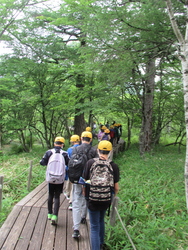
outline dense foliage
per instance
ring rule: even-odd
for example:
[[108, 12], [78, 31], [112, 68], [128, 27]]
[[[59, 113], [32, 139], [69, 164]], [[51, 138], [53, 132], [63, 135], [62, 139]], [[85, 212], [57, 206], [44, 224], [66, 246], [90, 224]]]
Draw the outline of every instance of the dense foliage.
[[[184, 133], [183, 95], [181, 77], [181, 66], [177, 56], [176, 38], [172, 30], [164, 0], [124, 1], [102, 1], [96, 0], [80, 1], [66, 0], [57, 2], [45, 1], [39, 4], [36, 0], [22, 1], [12, 0], [10, 1], [2, 1], [2, 31], [0, 38], [10, 49], [10, 53], [1, 56], [0, 65], [0, 86], [2, 94], [0, 102], [1, 119], [0, 124], [0, 140], [2, 145], [11, 139], [18, 139], [24, 151], [28, 152], [32, 146], [34, 139], [48, 147], [52, 146], [53, 140], [56, 135], [62, 134], [69, 137], [70, 133], [69, 127], [74, 125], [75, 133], [81, 134], [87, 124], [92, 126], [94, 121], [103, 122], [117, 120], [122, 123], [127, 132], [128, 148], [131, 142], [132, 131], [137, 128], [140, 130], [140, 152], [150, 151], [160, 141], [160, 137], [169, 130], [173, 131], [176, 138], [175, 143], [181, 144]], [[173, 1], [176, 18], [181, 31], [185, 32], [186, 11], [182, 2]]]

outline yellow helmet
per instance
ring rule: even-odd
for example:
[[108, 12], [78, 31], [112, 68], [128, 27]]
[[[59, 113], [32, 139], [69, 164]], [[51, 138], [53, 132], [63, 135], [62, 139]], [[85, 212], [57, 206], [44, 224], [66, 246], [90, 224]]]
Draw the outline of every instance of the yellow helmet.
[[91, 127], [86, 127], [86, 131], [92, 132], [91, 131]]
[[101, 128], [103, 130], [107, 129], [107, 127], [103, 125]]
[[110, 130], [109, 129], [105, 129], [104, 132], [105, 133], [110, 133]]
[[82, 131], [81, 137], [87, 137], [91, 139], [92, 139], [92, 133], [88, 131], [84, 131], [83, 133]]
[[98, 145], [98, 148], [99, 150], [110, 151], [112, 150], [112, 143], [106, 140], [102, 140], [104, 141], [100, 141]]
[[58, 142], [65, 143], [65, 139], [62, 137], [56, 137], [54, 141], [54, 142]]
[[70, 138], [70, 142], [79, 142], [80, 141], [80, 137], [77, 135], [72, 135]]

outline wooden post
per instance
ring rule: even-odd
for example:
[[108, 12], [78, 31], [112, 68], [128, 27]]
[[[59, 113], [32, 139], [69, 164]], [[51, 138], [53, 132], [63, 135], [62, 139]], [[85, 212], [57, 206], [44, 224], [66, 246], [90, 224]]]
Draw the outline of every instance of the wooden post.
[[0, 212], [2, 209], [2, 200], [3, 186], [3, 176], [0, 176]]
[[27, 190], [30, 191], [31, 182], [32, 176], [32, 169], [33, 161], [31, 161], [30, 164], [29, 172], [28, 179], [28, 185]]

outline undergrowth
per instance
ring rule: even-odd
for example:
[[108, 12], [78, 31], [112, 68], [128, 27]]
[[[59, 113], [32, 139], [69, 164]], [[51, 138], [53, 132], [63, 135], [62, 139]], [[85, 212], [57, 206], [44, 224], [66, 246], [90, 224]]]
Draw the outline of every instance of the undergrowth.
[[[158, 250], [173, 250], [188, 249], [188, 233], [187, 216], [185, 196], [184, 171], [185, 152], [179, 153], [177, 147], [168, 147], [160, 146], [156, 151], [151, 154], [147, 154], [141, 159], [137, 148], [133, 147], [113, 160], [119, 165], [121, 177], [120, 183], [120, 190], [118, 196], [120, 199], [118, 207], [118, 211], [125, 227], [137, 250], [149, 250], [153, 249]], [[117, 216], [115, 227], [110, 226], [108, 216], [106, 219], [106, 243], [109, 249], [126, 250], [133, 248], [123, 227]]]
[[[141, 159], [137, 145], [135, 143], [129, 150], [119, 154], [113, 161], [119, 165], [121, 178], [120, 183], [120, 190], [118, 194], [119, 200], [118, 211], [125, 227], [137, 250], [183, 250], [188, 249], [188, 235], [187, 214], [185, 196], [184, 172], [185, 150], [183, 149], [181, 153], [178, 153], [178, 148], [174, 146], [166, 147], [161, 145], [157, 148], [151, 154], [147, 154]], [[31, 159], [33, 162], [33, 171], [31, 189], [30, 191], [44, 181], [46, 167], [40, 166], [39, 161], [46, 150], [36, 146], [33, 151], [29, 153], [22, 153], [14, 155], [10, 155], [6, 150], [0, 158], [0, 175], [4, 175], [3, 199], [2, 210], [0, 213], [0, 226], [2, 224], [13, 207], [17, 202], [29, 193], [27, 189], [27, 182], [28, 170]], [[106, 215], [106, 242], [108, 250], [128, 250], [133, 248], [124, 229], [117, 216], [115, 226], [112, 227], [109, 222], [111, 220]], [[14, 178], [19, 175], [19, 178]]]

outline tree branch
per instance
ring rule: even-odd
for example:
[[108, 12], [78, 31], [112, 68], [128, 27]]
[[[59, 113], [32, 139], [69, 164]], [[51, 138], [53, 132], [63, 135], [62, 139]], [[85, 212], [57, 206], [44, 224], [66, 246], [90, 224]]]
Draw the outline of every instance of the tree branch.
[[167, 8], [171, 23], [173, 30], [180, 44], [180, 46], [184, 45], [185, 43], [185, 41], [181, 32], [178, 27], [174, 14], [172, 7], [172, 4], [171, 0], [166, 0], [166, 2]]

